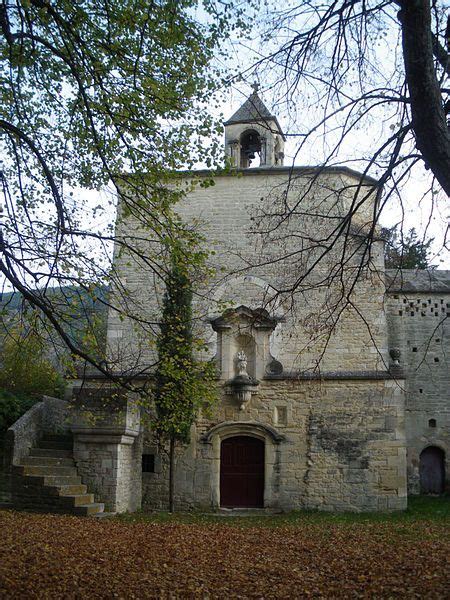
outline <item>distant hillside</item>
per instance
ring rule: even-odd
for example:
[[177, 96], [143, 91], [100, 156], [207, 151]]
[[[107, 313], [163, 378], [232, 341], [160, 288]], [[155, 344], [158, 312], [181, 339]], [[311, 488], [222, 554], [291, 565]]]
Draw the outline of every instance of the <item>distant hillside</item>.
[[[82, 288], [74, 286], [68, 286], [60, 288], [50, 288], [45, 291], [45, 297], [51, 300], [55, 310], [60, 316], [59, 320], [63, 325], [66, 332], [74, 341], [78, 341], [94, 326], [101, 345], [106, 344], [107, 315], [108, 308], [105, 303], [110, 289], [106, 286], [99, 286], [88, 292]], [[32, 307], [19, 292], [8, 292], [0, 295], [0, 349], [2, 345], [2, 340], [11, 326], [12, 320], [22, 312], [26, 313]], [[48, 354], [53, 363], [63, 372], [61, 357], [68, 353], [65, 345], [57, 334], [52, 335], [50, 331], [45, 334], [48, 339]]]
[[[104, 303], [109, 293], [109, 286], [98, 286], [88, 293], [84, 288], [73, 286], [66, 286], [59, 288], [48, 288], [43, 295], [60, 307], [74, 305], [74, 301], [81, 302], [86, 309], [95, 312], [106, 312], [107, 308]], [[15, 312], [21, 308], [24, 301], [22, 294], [19, 292], [12, 292], [0, 293], [0, 310], [5, 310]]]

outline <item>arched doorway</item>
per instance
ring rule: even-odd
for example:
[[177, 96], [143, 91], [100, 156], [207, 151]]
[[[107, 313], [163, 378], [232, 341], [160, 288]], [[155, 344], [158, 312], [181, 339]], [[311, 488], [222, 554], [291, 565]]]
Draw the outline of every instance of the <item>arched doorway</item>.
[[220, 506], [230, 508], [260, 508], [264, 506], [264, 470], [265, 444], [263, 440], [248, 436], [234, 436], [222, 440], [220, 455]]
[[435, 446], [431, 446], [424, 449], [420, 455], [420, 479], [421, 493], [426, 494], [440, 494], [444, 492], [445, 484], [445, 454], [443, 450]]

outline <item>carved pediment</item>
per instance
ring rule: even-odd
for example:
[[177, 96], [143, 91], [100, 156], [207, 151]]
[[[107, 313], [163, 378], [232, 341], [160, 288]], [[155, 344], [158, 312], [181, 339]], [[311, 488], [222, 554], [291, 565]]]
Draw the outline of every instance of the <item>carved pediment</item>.
[[229, 309], [220, 316], [210, 321], [214, 331], [219, 331], [232, 328], [235, 324], [244, 323], [249, 326], [259, 329], [274, 330], [277, 324], [282, 319], [270, 315], [266, 309], [262, 308], [252, 309], [246, 306], [242, 305], [236, 308]]

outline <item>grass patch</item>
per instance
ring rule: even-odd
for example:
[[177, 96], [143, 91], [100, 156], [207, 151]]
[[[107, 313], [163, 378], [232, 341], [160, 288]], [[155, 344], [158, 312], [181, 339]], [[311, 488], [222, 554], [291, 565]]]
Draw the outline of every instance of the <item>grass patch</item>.
[[307, 524], [332, 524], [381, 523], [406, 524], [424, 521], [430, 521], [450, 524], [450, 496], [432, 497], [420, 496], [408, 498], [408, 507], [407, 511], [360, 513], [334, 513], [319, 511], [293, 511], [288, 513], [272, 514], [247, 514], [243, 516], [224, 516], [213, 513], [207, 513], [198, 511], [170, 513], [165, 511], [155, 512], [149, 512], [141, 511], [119, 515], [115, 519], [127, 522], [141, 522], [164, 523], [204, 524], [213, 523], [229, 526], [268, 527], [293, 526]]

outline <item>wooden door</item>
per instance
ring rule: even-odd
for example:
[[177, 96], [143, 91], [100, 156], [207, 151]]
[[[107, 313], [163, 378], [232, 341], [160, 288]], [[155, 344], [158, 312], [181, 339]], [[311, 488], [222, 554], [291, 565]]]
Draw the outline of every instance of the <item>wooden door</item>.
[[221, 506], [231, 508], [253, 508], [264, 507], [264, 463], [265, 445], [263, 441], [252, 437], [244, 436], [236, 436], [222, 440], [221, 447], [220, 480], [220, 490]]
[[445, 482], [445, 454], [439, 447], [428, 447], [421, 452], [420, 459], [420, 477], [421, 493], [426, 494], [440, 494], [444, 492]]

